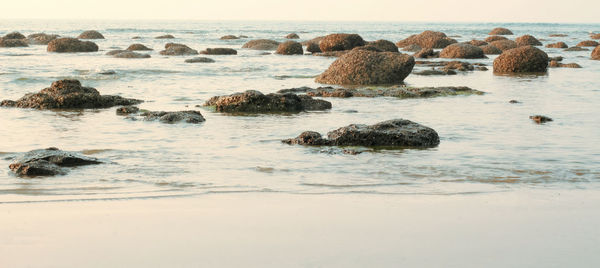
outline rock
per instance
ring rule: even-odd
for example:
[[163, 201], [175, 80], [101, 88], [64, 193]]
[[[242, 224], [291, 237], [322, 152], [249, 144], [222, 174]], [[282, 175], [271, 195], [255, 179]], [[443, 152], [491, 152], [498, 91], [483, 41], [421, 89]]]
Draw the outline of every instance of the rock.
[[563, 60], [563, 57], [561, 56], [558, 56], [554, 57], [549, 57], [549, 61], [555, 61], [559, 62]]
[[313, 53], [317, 53], [322, 52], [320, 48], [318, 43], [308, 43], [306, 50], [307, 51]]
[[565, 51], [588, 51], [589, 49], [581, 47], [571, 47], [569, 48], [563, 50]]
[[540, 124], [553, 121], [553, 119], [549, 117], [542, 115], [533, 115], [528, 117], [538, 124]]
[[159, 122], [172, 124], [182, 122], [196, 124], [202, 123], [202, 122], [206, 121], [205, 119], [199, 111], [189, 110], [188, 111], [168, 112], [161, 111], [157, 112], [147, 111], [149, 112], [144, 112], [140, 115], [146, 118], [144, 119], [148, 121], [153, 121], [158, 120]]
[[487, 35], [513, 35], [512, 31], [511, 31], [508, 29], [500, 27], [496, 28], [495, 28]]
[[28, 47], [28, 45], [26, 39], [6, 39], [3, 37], [4, 38], [0, 38], [0, 47]]
[[437, 146], [440, 142], [439, 137], [436, 131], [430, 128], [408, 120], [402, 119], [396, 119], [378, 123], [374, 125], [352, 124], [335, 130], [328, 133], [327, 139], [322, 138], [319, 133], [310, 131], [304, 132], [296, 138], [283, 140], [281, 141], [288, 144], [294, 144], [320, 146], [326, 145], [329, 146], [377, 146], [427, 148]]
[[90, 41], [82, 41], [78, 39], [74, 38], [58, 38], [49, 42], [47, 48], [47, 52], [67, 53], [86, 52], [94, 52], [98, 51], [98, 46], [94, 43]]
[[600, 46], [598, 46], [592, 51], [591, 55], [591, 59], [594, 60], [600, 60]]
[[402, 47], [402, 51], [413, 52], [418, 52], [422, 50], [421, 46], [420, 46], [416, 44], [412, 44], [407, 46], [403, 48]]
[[253, 40], [249, 41], [242, 46], [242, 48], [245, 48], [257, 50], [276, 50], [279, 45], [279, 42], [273, 40], [263, 39], [256, 39], [258, 40]]
[[187, 63], [212, 63], [216, 61], [214, 60], [209, 58], [203, 57], [193, 57], [195, 58], [187, 59], [184, 61]]
[[89, 87], [83, 87], [78, 80], [70, 80], [66, 79], [56, 81], [52, 83], [51, 87], [43, 89], [38, 93], [31, 93], [24, 96], [16, 101], [1, 101], [0, 106], [8, 106], [22, 108], [49, 109], [75, 109], [98, 108], [107, 108], [115, 106], [137, 104], [142, 102], [141, 100], [124, 98], [119, 96], [107, 95], [101, 95], [96, 89]]
[[291, 33], [287, 35], [284, 37], [287, 39], [299, 39], [300, 37], [295, 33]]
[[515, 41], [509, 40], [497, 40], [499, 41], [494, 41], [489, 44], [491, 45], [503, 51], [504, 51], [515, 48], [517, 47], [517, 43]]
[[419, 71], [413, 71], [413, 74], [416, 75], [430, 76], [431, 75], [455, 75], [458, 73], [455, 71], [451, 70], [445, 71], [432, 68], [432, 69], [425, 70]]
[[144, 54], [131, 51], [126, 51], [118, 53], [117, 53], [113, 55], [115, 58], [121, 58], [136, 59], [144, 58], [148, 58], [152, 57], [148, 54]]
[[326, 36], [320, 41], [319, 46], [322, 52], [350, 50], [356, 47], [365, 45], [366, 43], [359, 34], [351, 34], [339, 33], [337, 34], [331, 34]]
[[595, 33], [597, 34], [592, 33], [591, 35], [590, 33], [590, 38], [593, 39], [600, 39], [600, 33]]
[[232, 35], [226, 35], [221, 37], [220, 36], [220, 40], [233, 40], [240, 39], [239, 37]]
[[35, 33], [37, 34], [32, 34], [27, 36], [27, 40], [29, 44], [40, 45], [46, 45], [51, 41], [56, 39], [60, 36], [56, 35], [51, 35], [43, 33]]
[[214, 106], [217, 112], [236, 113], [266, 113], [289, 112], [299, 112], [307, 110], [324, 110], [331, 109], [331, 103], [323, 100], [313, 99], [309, 96], [305, 95], [300, 96], [292, 93], [281, 94], [277, 93], [272, 93], [265, 95], [258, 91], [253, 90], [249, 90], [244, 92], [230, 95], [213, 97], [204, 104], [204, 106]]
[[566, 37], [569, 35], [565, 34], [550, 34], [549, 37]]
[[440, 57], [445, 58], [463, 58], [468, 59], [485, 58], [484, 53], [482, 49], [476, 46], [470, 44], [460, 43], [450, 45], [443, 49], [440, 53]]
[[599, 43], [595, 41], [591, 40], [586, 40], [581, 42], [576, 45], [578, 47], [595, 47], [599, 45]]
[[126, 115], [138, 113], [140, 109], [138, 107], [129, 105], [131, 106], [126, 106], [120, 107], [116, 109], [116, 114], [119, 115]]
[[477, 47], [483, 46], [488, 44], [488, 43], [484, 41], [478, 40], [477, 40], [474, 39], [469, 42], [468, 43], [474, 46], [479, 46]]
[[211, 55], [237, 55], [237, 51], [235, 49], [227, 48], [208, 48], [205, 50], [200, 52], [200, 54]]
[[155, 37], [155, 39], [174, 39], [175, 37], [173, 35], [169, 34], [165, 35], [163, 35]]
[[348, 53], [350, 51], [328, 51], [330, 52], [313, 53], [314, 56], [334, 57], [339, 57], [343, 55]]
[[494, 60], [493, 68], [495, 73], [517, 73], [540, 72], [546, 72], [548, 64], [548, 55], [541, 50], [532, 46], [523, 46], [505, 51]]
[[22, 34], [18, 32], [12, 32], [3, 36], [2, 38], [7, 39], [26, 39], [26, 37]]
[[380, 50], [380, 51], [393, 52], [399, 52], [398, 48], [393, 42], [386, 40], [381, 39], [376, 41], [370, 42], [367, 43], [367, 46], [371, 46], [376, 48]]
[[141, 37], [139, 36], [135, 36], [130, 39], [141, 39]]
[[52, 147], [51, 148], [35, 150], [30, 151], [19, 156], [11, 163], [9, 167], [17, 176], [24, 177], [47, 176], [59, 175], [66, 174], [67, 170], [63, 167], [71, 167], [96, 164], [101, 164], [102, 162], [95, 158], [84, 156], [74, 152], [70, 152], [62, 151], [56, 148]]
[[397, 47], [403, 48], [409, 45], [413, 44], [418, 45], [422, 48], [444, 48], [449, 45], [458, 42], [455, 40], [447, 37], [445, 33], [439, 32], [429, 31], [425, 31], [417, 35], [413, 35], [407, 38], [396, 43]]
[[575, 63], [571, 63], [563, 64], [557, 61], [553, 60], [549, 62], [549, 67], [558, 68], [556, 67], [567, 68], [582, 68], [579, 64]]
[[142, 44], [137, 43], [129, 46], [126, 50], [131, 51], [150, 51], [154, 49], [149, 48]]
[[502, 53], [502, 50], [501, 50], [496, 47], [492, 45], [485, 45], [480, 47], [485, 55], [498, 55]]
[[414, 54], [413, 55], [414, 58], [435, 58], [439, 57], [439, 52], [434, 52], [434, 50], [430, 48], [424, 48]]
[[312, 97], [335, 97], [339, 98], [360, 97], [393, 97], [402, 99], [419, 98], [429, 98], [446, 96], [469, 95], [481, 95], [485, 93], [468, 87], [423, 87], [419, 88], [403, 86], [384, 87], [375, 89], [369, 88], [355, 88], [351, 89], [343, 88], [334, 88], [329, 86], [327, 87], [319, 87], [315, 89], [307, 87], [284, 89], [277, 91], [282, 94], [289, 93], [303, 93]]
[[549, 48], [568, 48], [568, 45], [566, 43], [562, 42], [558, 42], [556, 43], [548, 44], [544, 47]]
[[113, 56], [120, 53], [127, 52], [127, 50], [110, 50], [112, 51], [108, 51], [105, 55]]
[[536, 46], [541, 46], [542, 44], [541, 42], [534, 37], [530, 35], [524, 35], [515, 39], [517, 46], [529, 46], [527, 45]]
[[410, 73], [415, 65], [414, 57], [403, 54], [390, 52], [377, 52], [355, 49], [343, 55], [331, 64], [327, 70], [316, 78], [315, 82], [328, 84], [355, 85], [397, 84], [402, 82]]
[[286, 55], [303, 55], [303, 49], [301, 44], [295, 41], [286, 41], [286, 42], [279, 44], [279, 45], [275, 53], [277, 54]]
[[301, 44], [306, 46], [307, 45], [311, 43], [316, 43], [317, 45], [319, 44], [321, 40], [325, 38], [325, 36], [320, 36], [316, 37], [312, 39], [301, 42]]
[[165, 50], [160, 51], [159, 54], [164, 55], [172, 55], [176, 56], [185, 55], [195, 55], [199, 54], [197, 50], [192, 49], [186, 45], [182, 44], [172, 43], [167, 43], [165, 46]]
[[509, 103], [514, 104], [515, 104], [522, 103], [517, 100], [510, 100]]
[[496, 41], [503, 40], [507, 40], [509, 39], [503, 36], [493, 35], [495, 36], [491, 36], [487, 37], [484, 41], [488, 43], [489, 43]]
[[79, 39], [105, 39], [103, 35], [97, 31], [93, 30], [88, 30], [90, 31], [85, 31], [78, 36]]

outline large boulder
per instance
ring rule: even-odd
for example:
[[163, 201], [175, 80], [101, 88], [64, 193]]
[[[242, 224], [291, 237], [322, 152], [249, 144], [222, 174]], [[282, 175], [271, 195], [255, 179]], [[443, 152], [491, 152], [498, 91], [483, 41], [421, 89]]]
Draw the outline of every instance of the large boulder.
[[131, 51], [150, 51], [154, 49], [149, 48], [142, 44], [137, 43], [129, 46], [126, 50]]
[[88, 30], [90, 31], [85, 31], [78, 36], [79, 39], [105, 39], [103, 35], [97, 31], [93, 30]]
[[54, 34], [50, 35], [51, 34], [39, 33], [35, 33], [37, 34], [32, 34], [27, 36], [27, 40], [29, 44], [40, 45], [46, 45], [51, 41], [56, 39], [60, 36]]
[[513, 32], [506, 28], [498, 27], [496, 28], [495, 28], [487, 34], [490, 35], [513, 35]]
[[491, 45], [503, 51], [504, 51], [518, 47], [517, 43], [515, 41], [509, 40], [498, 40], [490, 43], [490, 45]]
[[548, 64], [548, 55], [543, 51], [532, 46], [523, 46], [505, 51], [494, 60], [493, 68], [495, 73], [523, 73], [546, 72]]
[[160, 51], [159, 54], [164, 55], [178, 56], [185, 55], [197, 55], [199, 54], [197, 50], [192, 49], [186, 45], [182, 44], [172, 43], [167, 43], [165, 46], [165, 50]]
[[263, 39], [255, 39], [257, 40], [253, 40], [249, 41], [242, 46], [242, 48], [245, 48], [257, 50], [276, 50], [279, 45], [279, 42], [273, 40]]
[[517, 46], [529, 46], [527, 45], [536, 46], [541, 46], [542, 44], [539, 40], [534, 37], [530, 35], [522, 35], [524, 36], [517, 37], [515, 40]]
[[324, 52], [337, 51], [350, 50], [356, 47], [365, 45], [366, 43], [359, 34], [355, 34], [338, 33], [336, 34], [332, 34], [325, 36], [319, 43], [320, 50]]
[[28, 47], [28, 43], [27, 43], [26, 39], [7, 39], [3, 37], [1, 38], [0, 39], [0, 47]]
[[244, 92], [230, 95], [212, 97], [203, 106], [208, 106], [215, 107], [216, 111], [230, 113], [266, 113], [289, 112], [297, 112], [315, 110], [324, 110], [331, 109], [331, 103], [323, 100], [315, 99], [307, 95], [298, 95], [291, 93], [280, 94], [278, 93], [262, 94], [261, 92], [253, 90], [249, 90]]
[[18, 32], [12, 32], [3, 36], [2, 38], [9, 39], [26, 39], [26, 37], [22, 34]]
[[47, 50], [49, 52], [67, 53], [86, 52], [94, 52], [98, 51], [98, 46], [94, 43], [90, 41], [82, 41], [78, 39], [74, 38], [60, 38], [52, 40], [48, 43]]
[[390, 52], [377, 52], [366, 50], [355, 49], [343, 55], [331, 64], [327, 70], [316, 78], [315, 82], [328, 84], [355, 85], [397, 84], [402, 82], [410, 73], [414, 67], [415, 61], [413, 57], [408, 55]]
[[101, 164], [102, 162], [95, 158], [88, 157], [74, 152], [70, 152], [62, 151], [56, 148], [52, 147], [51, 148], [34, 150], [25, 153], [15, 158], [9, 167], [17, 176], [24, 177], [46, 176], [61, 175], [68, 173], [65, 167], [71, 167], [96, 164]]
[[455, 40], [447, 37], [445, 33], [439, 32], [429, 31], [429, 30], [421, 33], [417, 35], [412, 35], [409, 37], [396, 43], [397, 47], [403, 48], [410, 45], [417, 45], [423, 48], [444, 48], [449, 45], [458, 42]]
[[562, 42], [558, 42], [556, 43], [548, 44], [544, 47], [549, 48], [568, 48], [568, 45], [566, 43]]
[[502, 50], [492, 45], [485, 45], [480, 47], [485, 55], [498, 55], [502, 53]]
[[599, 43], [595, 41], [591, 40], [586, 40], [581, 42], [576, 45], [578, 47], [595, 47], [599, 45]]
[[330, 146], [377, 146], [415, 148], [425, 148], [434, 147], [438, 145], [440, 141], [437, 132], [430, 128], [408, 120], [402, 119], [396, 119], [381, 122], [373, 125], [353, 124], [335, 130], [328, 133], [328, 138], [323, 138], [318, 132], [308, 131], [303, 133], [296, 138], [283, 140], [284, 143], [293, 144], [321, 146], [325, 145]]
[[372, 42], [368, 42], [367, 45], [368, 46], [374, 47], [381, 51], [394, 52], [399, 52], [398, 48], [393, 42], [386, 40], [381, 39], [381, 40], [374, 41]]
[[227, 48], [208, 48], [205, 50], [200, 52], [200, 54], [209, 55], [237, 55], [237, 51], [235, 49]]
[[591, 55], [591, 59], [594, 60], [600, 60], [600, 46], [598, 46], [592, 51]]
[[119, 96], [109, 95], [101, 95], [95, 88], [87, 87], [83, 87], [78, 80], [70, 80], [66, 79], [53, 82], [49, 88], [42, 89], [40, 92], [27, 94], [21, 98], [15, 101], [5, 100], [0, 103], [1, 106], [24, 108], [47, 109], [74, 109], [97, 108], [107, 108], [122, 105], [129, 105], [141, 103], [141, 100], [124, 98]]
[[286, 55], [302, 55], [303, 53], [303, 49], [301, 44], [295, 41], [286, 41], [286, 42], [279, 44], [279, 45], [275, 53], [277, 54]]
[[458, 43], [450, 45], [443, 49], [440, 53], [440, 57], [445, 58], [463, 58], [468, 59], [485, 58], [484, 53], [482, 49], [476, 46], [470, 44], [462, 43]]

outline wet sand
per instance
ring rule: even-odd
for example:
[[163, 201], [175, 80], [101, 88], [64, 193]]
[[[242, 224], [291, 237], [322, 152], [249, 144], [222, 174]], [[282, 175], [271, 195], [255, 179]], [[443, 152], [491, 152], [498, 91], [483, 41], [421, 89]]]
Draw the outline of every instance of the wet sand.
[[192, 197], [136, 200], [0, 204], [0, 267], [592, 267], [600, 263], [600, 218], [598, 212], [600, 205], [600, 190], [557, 190], [524, 188], [516, 191], [463, 195], [371, 195], [367, 194], [311, 195], [252, 193], [201, 195]]

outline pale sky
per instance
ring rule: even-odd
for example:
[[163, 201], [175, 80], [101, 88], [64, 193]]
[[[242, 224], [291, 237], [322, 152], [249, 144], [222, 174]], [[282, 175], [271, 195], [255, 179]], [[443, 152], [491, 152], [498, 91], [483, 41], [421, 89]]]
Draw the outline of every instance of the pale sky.
[[100, 1], [80, 0], [12, 0], [2, 4], [2, 18], [75, 19], [168, 19], [219, 20], [283, 20], [328, 21], [344, 20], [357, 21], [415, 21], [484, 22], [565, 22], [600, 23], [600, 0], [536, 0], [532, 1], [522, 0], [498, 0], [494, 1], [476, 0], [413, 0], [409, 1], [391, 0], [374, 0], [370, 1], [360, 0], [304, 0], [294, 1], [272, 0], [163, 0], [159, 1], [145, 0], [104, 0]]

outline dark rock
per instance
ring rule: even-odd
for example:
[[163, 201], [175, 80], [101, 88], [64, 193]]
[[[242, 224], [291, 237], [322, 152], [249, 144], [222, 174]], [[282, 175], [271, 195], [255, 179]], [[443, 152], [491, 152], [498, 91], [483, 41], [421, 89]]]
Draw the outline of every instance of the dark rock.
[[245, 48], [257, 50], [276, 50], [279, 45], [279, 42], [273, 40], [263, 39], [256, 39], [258, 40], [253, 40], [249, 41], [242, 46], [242, 48]]
[[422, 48], [444, 48], [449, 45], [457, 42], [457, 41], [448, 37], [444, 33], [440, 32], [429, 31], [425, 31], [417, 35], [413, 35], [403, 40], [396, 43], [397, 47], [403, 48], [410, 45], [418, 45]]
[[488, 44], [488, 43], [484, 41], [478, 40], [472, 39], [474, 40], [469, 41], [468, 43], [474, 46], [479, 46], [477, 47], [483, 46]]
[[488, 43], [489, 43], [496, 41], [503, 40], [507, 40], [509, 39], [503, 36], [493, 35], [495, 36], [491, 36], [487, 37], [484, 41]]
[[530, 45], [533, 46], [542, 46], [542, 43], [534, 37], [530, 35], [524, 35], [515, 39], [517, 46], [526, 46]]
[[299, 39], [300, 37], [295, 33], [291, 33], [287, 35], [284, 37], [287, 39]]
[[586, 40], [581, 42], [576, 45], [578, 47], [595, 47], [599, 45], [599, 43], [595, 41], [591, 40]]
[[319, 36], [317, 37], [316, 37], [312, 39], [301, 42], [301, 44], [306, 46], [311, 43], [316, 43], [317, 45], [319, 44], [321, 40], [325, 38], [325, 36]]
[[556, 43], [548, 44], [544, 47], [549, 48], [568, 48], [568, 45], [566, 43], [562, 42], [558, 42]]
[[503, 51], [504, 51], [518, 47], [517, 43], [515, 41], [509, 40], [497, 40], [499, 41], [494, 41], [489, 44], [491, 45]]
[[548, 64], [548, 55], [541, 50], [532, 46], [523, 46], [505, 51], [494, 60], [494, 72], [499, 73], [509, 73], [546, 72]]
[[217, 112], [238, 113], [266, 113], [289, 112], [299, 112], [307, 110], [324, 110], [331, 109], [331, 103], [323, 100], [318, 100], [306, 95], [301, 96], [291, 93], [280, 94], [278, 93], [272, 93], [265, 95], [260, 92], [252, 90], [230, 95], [213, 97], [204, 104], [204, 106], [214, 106]]
[[234, 35], [226, 35], [221, 37], [220, 36], [220, 40], [233, 40], [240, 39], [240, 38]]
[[549, 117], [542, 115], [533, 115], [528, 117], [538, 124], [540, 124], [553, 121], [553, 119]]
[[120, 50], [114, 50], [108, 51], [105, 55], [113, 56], [119, 54], [119, 53], [128, 52], [127, 50], [122, 50], [118, 49]]
[[216, 61], [214, 60], [209, 58], [203, 57], [193, 57], [195, 58], [187, 59], [184, 61], [187, 63], [212, 63]]
[[172, 43], [167, 43], [165, 46], [165, 50], [160, 51], [159, 54], [164, 55], [180, 56], [183, 55], [195, 55], [199, 54], [197, 50], [192, 49], [186, 45], [182, 44]]
[[78, 36], [79, 39], [105, 39], [103, 35], [97, 31], [93, 30], [88, 30], [90, 31], [85, 31]]
[[440, 70], [432, 68], [433, 69], [424, 70], [413, 72], [413, 74], [418, 75], [428, 76], [433, 75], [456, 75], [457, 73], [456, 71], [452, 70]]
[[487, 35], [513, 35], [512, 31], [511, 31], [508, 29], [500, 27], [496, 28], [495, 28]]
[[413, 54], [413, 57], [418, 58], [435, 58], [439, 57], [439, 52], [434, 52], [434, 50], [430, 48], [424, 48], [417, 52], [418, 53]]
[[549, 67], [558, 68], [556, 67], [567, 68], [582, 68], [579, 64], [575, 63], [568, 63], [566, 64], [560, 63], [557, 61], [553, 60], [549, 62]]
[[420, 45], [415, 44], [411, 44], [407, 46], [403, 48], [402, 47], [402, 51], [413, 52], [418, 52], [424, 49], [419, 46]]
[[589, 49], [581, 47], [577, 47], [578, 46], [574, 47], [571, 47], [563, 50], [566, 51], [588, 51]]
[[49, 42], [47, 48], [47, 52], [69, 53], [84, 52], [94, 52], [98, 51], [98, 46], [94, 43], [90, 41], [82, 41], [78, 39], [74, 38], [58, 38]]
[[554, 57], [549, 57], [549, 61], [555, 61], [559, 62], [563, 60], [563, 57], [561, 56], [558, 56]]
[[101, 164], [102, 162], [95, 158], [88, 157], [72, 152], [61, 151], [61, 150], [51, 147], [53, 148], [34, 150], [30, 151], [19, 156], [10, 164], [9, 168], [18, 176], [24, 177], [45, 176], [49, 176], [65, 174], [67, 170], [63, 167], [70, 167], [97, 164]]
[[484, 53], [482, 49], [476, 46], [468, 44], [462, 43], [458, 43], [450, 45], [443, 49], [440, 53], [440, 57], [445, 58], [463, 58], [467, 59], [484, 58]]
[[359, 34], [351, 34], [339, 33], [337, 34], [332, 34], [325, 36], [319, 43], [320, 50], [324, 52], [337, 51], [350, 50], [356, 47], [365, 45], [366, 43]]
[[26, 37], [22, 34], [18, 32], [12, 32], [3, 36], [2, 38], [7, 39], [26, 39]]
[[510, 100], [509, 103], [514, 104], [515, 104], [522, 103], [517, 100]]
[[40, 45], [46, 45], [51, 41], [56, 39], [60, 36], [56, 35], [51, 35], [43, 33], [35, 33], [37, 34], [32, 34], [27, 36], [27, 40], [29, 44]]
[[141, 39], [141, 37], [139, 36], [135, 36], [130, 39]]
[[291, 93], [303, 93], [312, 97], [334, 97], [338, 98], [361, 97], [394, 97], [402, 99], [413, 98], [429, 98], [445, 96], [470, 95], [481, 95], [485, 93], [468, 87], [424, 87], [420, 88], [401, 86], [393, 86], [391, 87], [384, 87], [375, 89], [367, 88], [348, 89], [346, 88], [320, 87], [316, 88], [304, 87], [299, 88], [283, 89], [277, 92], [282, 94]]
[[393, 42], [386, 40], [381, 39], [376, 41], [370, 42], [367, 43], [367, 46], [371, 46], [376, 48], [380, 50], [380, 51], [391, 52], [399, 52], [398, 48]]
[[594, 60], [600, 60], [600, 46], [598, 46], [592, 51], [591, 55], [591, 59]]
[[152, 112], [150, 111], [142, 113], [141, 116], [145, 117], [145, 120], [150, 121], [158, 120], [159, 122], [172, 124], [175, 123], [182, 122], [196, 124], [206, 121], [205, 119], [199, 111], [189, 110], [190, 111], [167, 112], [162, 111], [156, 112]]
[[116, 109], [116, 114], [119, 115], [126, 115], [138, 113], [140, 109], [138, 107], [134, 106], [124, 106]]
[[27, 43], [26, 39], [12, 39], [0, 38], [0, 47], [28, 47], [28, 43]]
[[496, 47], [492, 45], [485, 45], [480, 47], [485, 55], [498, 55], [502, 53], [502, 50], [501, 50]]
[[126, 50], [131, 51], [150, 51], [154, 49], [149, 48], [142, 44], [137, 43], [129, 46]]
[[163, 35], [155, 37], [155, 39], [174, 39], [175, 37], [173, 35], [169, 34], [165, 35]]
[[144, 54], [131, 51], [122, 51], [124, 52], [117, 53], [113, 55], [116, 58], [122, 58], [135, 59], [148, 58], [152, 57], [148, 54]]
[[277, 54], [286, 55], [302, 55], [303, 53], [303, 49], [301, 44], [297, 42], [293, 41], [286, 41], [286, 42], [279, 44], [279, 45], [275, 53]]
[[600, 33], [595, 33], [597, 34], [592, 33], [591, 35], [590, 33], [590, 38], [593, 39], [600, 39]]
[[320, 49], [319, 44], [317, 43], [308, 43], [307, 46], [306, 51], [313, 53], [317, 53], [322, 52]]
[[314, 56], [334, 57], [339, 57], [343, 55], [348, 53], [350, 51], [328, 51], [330, 52], [313, 53]]
[[123, 97], [111, 95], [101, 95], [96, 89], [89, 87], [83, 87], [78, 80], [59, 80], [52, 83], [51, 87], [43, 89], [38, 93], [31, 93], [24, 96], [16, 101], [3, 101], [0, 106], [7, 106], [23, 108], [48, 109], [74, 109], [97, 108], [105, 108], [122, 105], [129, 105], [141, 103], [141, 100], [123, 98]]
[[549, 37], [566, 37], [569, 35], [565, 34], [550, 34]]
[[227, 48], [208, 48], [205, 50], [200, 52], [200, 54], [211, 55], [237, 55], [237, 51], [235, 49]]
[[329, 84], [352, 85], [363, 85], [392, 84], [401, 83], [411, 72], [415, 62], [413, 57], [404, 54], [389, 52], [377, 52], [355, 49], [343, 55], [331, 64], [327, 70], [316, 78], [315, 82]]

